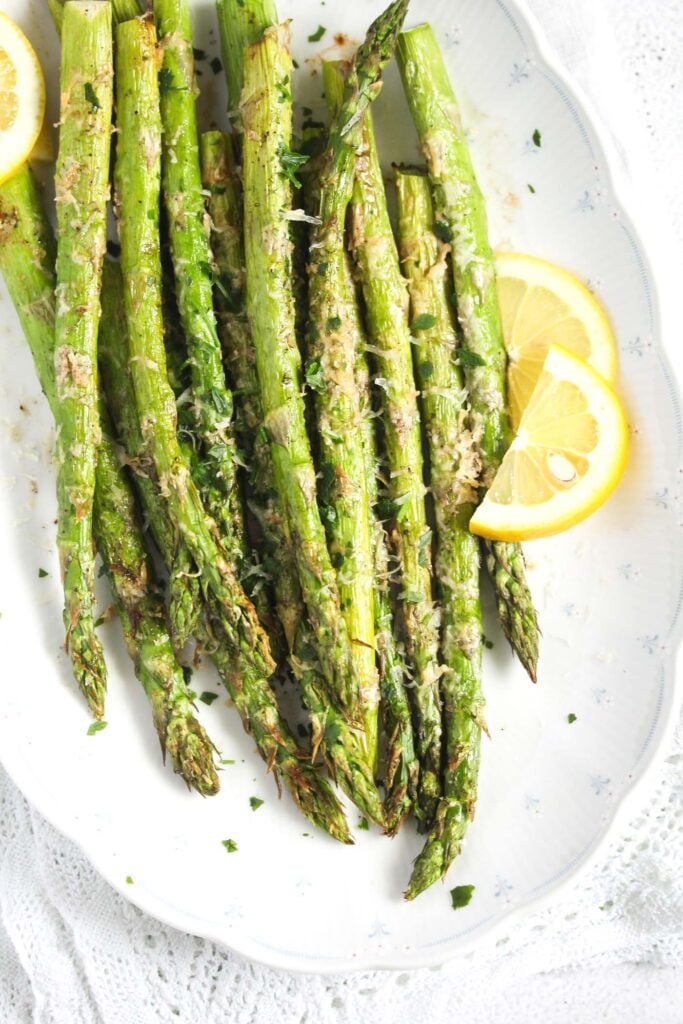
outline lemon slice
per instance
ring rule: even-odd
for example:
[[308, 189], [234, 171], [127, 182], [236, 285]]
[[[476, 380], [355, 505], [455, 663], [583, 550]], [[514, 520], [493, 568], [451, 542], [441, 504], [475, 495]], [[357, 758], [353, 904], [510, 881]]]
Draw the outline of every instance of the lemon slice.
[[579, 280], [561, 268], [531, 256], [515, 253], [498, 253], [496, 257], [497, 284], [504, 339], [509, 358], [508, 379], [508, 397], [512, 422], [516, 429], [541, 371], [550, 344], [558, 344], [585, 360], [610, 383], [615, 379], [617, 367], [617, 347], [607, 315], [595, 298]]
[[0, 184], [10, 177], [28, 158], [41, 132], [45, 109], [45, 86], [41, 66], [31, 44], [16, 24], [0, 11]]
[[603, 503], [618, 483], [625, 466], [628, 447], [628, 433], [625, 413], [611, 386], [587, 363], [561, 347], [552, 345], [549, 349], [535, 388], [524, 411], [516, 436], [481, 504], [471, 520], [472, 532], [485, 537], [510, 541], [520, 541], [557, 533], [583, 520]]

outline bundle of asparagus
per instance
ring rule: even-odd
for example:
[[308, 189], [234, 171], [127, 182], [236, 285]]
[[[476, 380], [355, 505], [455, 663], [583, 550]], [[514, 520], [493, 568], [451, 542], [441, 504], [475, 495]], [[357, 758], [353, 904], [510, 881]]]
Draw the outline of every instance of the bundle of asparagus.
[[[190, 786], [207, 795], [219, 788], [211, 742], [196, 718], [180, 663], [188, 637], [211, 659], [266, 764], [311, 821], [342, 842], [353, 842], [341, 805], [316, 764], [320, 755], [331, 776], [363, 813], [393, 836], [412, 809], [426, 840], [404, 895], [410, 900], [447, 872], [474, 815], [483, 713], [478, 540], [469, 532], [469, 520], [511, 439], [505, 396], [505, 366], [485, 214], [448, 79], [429, 26], [400, 34], [409, 0], [396, 0], [376, 19], [351, 62], [323, 68], [330, 125], [308, 131], [309, 156], [294, 145], [290, 31], [269, 0], [216, 0], [232, 128], [198, 135], [189, 0], [154, 0], [153, 13], [138, 15], [135, 0], [48, 0], [62, 39], [62, 105], [57, 163], [57, 251], [29, 167], [0, 186], [0, 265], [22, 322], [43, 388], [58, 425], [58, 539], [64, 578], [66, 639], [77, 679], [96, 718], [103, 715], [106, 682], [103, 654], [93, 626], [94, 547], [109, 575], [130, 656], [151, 705], [162, 748]], [[395, 49], [427, 167], [397, 171], [398, 247], [392, 230], [370, 112]], [[485, 553], [503, 628], [530, 675], [535, 679], [538, 630], [518, 546], [488, 542]], [[310, 748], [296, 742], [271, 685], [285, 675], [297, 686], [310, 721]], [[113, 99], [117, 137], [113, 179], [121, 264], [104, 259]], [[165, 602], [151, 568], [158, 555], [168, 575]], [[304, 169], [308, 215], [296, 208]], [[303, 244], [307, 272], [294, 273]], [[383, 767], [384, 796], [375, 778]]]

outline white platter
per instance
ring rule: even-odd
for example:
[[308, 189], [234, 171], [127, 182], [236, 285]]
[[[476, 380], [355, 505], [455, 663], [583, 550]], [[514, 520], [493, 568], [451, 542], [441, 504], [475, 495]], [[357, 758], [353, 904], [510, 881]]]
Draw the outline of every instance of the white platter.
[[[441, 963], [558, 889], [586, 865], [642, 781], [678, 707], [673, 668], [681, 605], [681, 409], [663, 350], [655, 281], [635, 227], [620, 203], [604, 145], [582, 103], [557, 70], [523, 8], [511, 0], [413, 0], [407, 26], [431, 19], [445, 52], [471, 136], [473, 155], [489, 205], [492, 240], [499, 247], [530, 251], [574, 270], [601, 296], [616, 327], [621, 355], [621, 388], [632, 426], [632, 451], [626, 477], [611, 501], [585, 524], [555, 539], [528, 545], [531, 577], [544, 633], [539, 684], [534, 688], [514, 664], [488, 609], [486, 629], [494, 644], [484, 666], [490, 741], [484, 744], [478, 813], [463, 852], [446, 879], [411, 905], [400, 897], [420, 841], [410, 824], [393, 843], [372, 832], [358, 832], [355, 848], [344, 848], [310, 829], [286, 798], [280, 801], [235, 713], [218, 700], [200, 714], [231, 766], [225, 768], [220, 796], [201, 801], [162, 765], [145, 702], [123, 650], [116, 621], [102, 628], [111, 669], [106, 730], [87, 737], [88, 718], [61, 648], [60, 589], [54, 543], [54, 482], [50, 459], [52, 427], [13, 311], [3, 290], [0, 294], [0, 531], [4, 550], [0, 591], [2, 670], [0, 710], [0, 757], [18, 784], [43, 814], [81, 846], [104, 877], [138, 906], [181, 929], [209, 937], [259, 961], [289, 970], [331, 971], [377, 967], [403, 968]], [[300, 101], [320, 103], [320, 77], [313, 56], [340, 32], [357, 41], [383, 3], [280, 1], [281, 17], [292, 17]], [[416, 160], [414, 135], [393, 67], [375, 109], [384, 160]], [[54, 114], [57, 40], [41, 0], [8, 0], [4, 9], [24, 26], [44, 62]], [[223, 124], [221, 79], [202, 63], [203, 108]], [[217, 40], [212, 9], [201, 0], [195, 44], [214, 56]], [[453, 912], [447, 890], [458, 883], [476, 885], [470, 906]], [[198, 691], [220, 689], [209, 670], [192, 681]], [[321, 22], [328, 29], [319, 44], [306, 42]], [[235, 838], [240, 849], [229, 856], [220, 843]], [[266, 801], [256, 813], [249, 808], [250, 795]]]

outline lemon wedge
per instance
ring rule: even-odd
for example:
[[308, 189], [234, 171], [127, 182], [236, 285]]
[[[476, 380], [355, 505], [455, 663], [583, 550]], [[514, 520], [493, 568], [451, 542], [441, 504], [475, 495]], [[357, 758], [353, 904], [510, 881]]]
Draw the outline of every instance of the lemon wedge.
[[558, 344], [586, 361], [610, 383], [615, 379], [617, 367], [617, 348], [608, 317], [596, 299], [576, 277], [561, 268], [537, 258], [520, 253], [498, 253], [496, 257], [497, 286], [504, 339], [508, 355], [508, 398], [512, 423], [516, 429], [541, 372], [549, 345]]
[[45, 85], [41, 66], [31, 44], [16, 24], [0, 11], [0, 184], [12, 176], [27, 159], [40, 135], [44, 120], [45, 106]]
[[522, 415], [516, 435], [484, 499], [471, 520], [471, 532], [485, 537], [510, 541], [521, 541], [555, 534], [583, 520], [604, 502], [617, 485], [626, 464], [628, 445], [627, 421], [622, 405], [610, 385], [586, 362], [560, 346], [552, 345], [548, 351], [535, 387]]

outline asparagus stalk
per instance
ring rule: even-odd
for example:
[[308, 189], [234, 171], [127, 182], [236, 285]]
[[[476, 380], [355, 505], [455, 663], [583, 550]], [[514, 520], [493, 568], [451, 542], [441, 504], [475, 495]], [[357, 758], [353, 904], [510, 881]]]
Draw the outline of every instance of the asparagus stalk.
[[375, 645], [378, 657], [382, 716], [385, 728], [386, 742], [384, 783], [385, 789], [384, 811], [386, 832], [394, 836], [416, 800], [419, 766], [416, 754], [410, 706], [406, 689], [406, 666], [395, 633], [394, 616], [389, 588], [390, 562], [384, 527], [377, 514], [379, 461], [370, 398], [370, 380], [364, 333], [359, 330], [358, 337], [362, 344], [356, 355], [356, 387], [367, 400], [361, 414], [360, 430], [363, 435], [374, 559], [374, 607]]
[[351, 641], [353, 665], [361, 692], [368, 759], [373, 765], [377, 758], [379, 683], [375, 655], [372, 529], [363, 434], [360, 429], [363, 397], [357, 388], [356, 371], [357, 354], [362, 345], [354, 289], [346, 269], [344, 234], [346, 214], [352, 194], [356, 152], [362, 141], [361, 127], [364, 110], [378, 93], [383, 66], [390, 60], [407, 5], [406, 0], [398, 0], [372, 25], [350, 69], [344, 91], [332, 117], [319, 180], [318, 225], [313, 228], [309, 256], [309, 314], [308, 347], [309, 367], [315, 367], [316, 414], [319, 456], [323, 484], [320, 496], [330, 552], [336, 569], [342, 612]]
[[247, 276], [247, 308], [252, 329], [265, 426], [269, 434], [276, 486], [288, 533], [292, 539], [303, 600], [313, 629], [320, 666], [332, 702], [347, 715], [351, 725], [359, 725], [362, 715], [359, 689], [352, 662], [349, 637], [341, 611], [335, 573], [327, 550], [325, 534], [316, 502], [316, 475], [305, 425], [301, 364], [294, 326], [294, 307], [290, 275], [292, 249], [285, 212], [291, 208], [291, 175], [296, 159], [291, 152], [291, 101], [288, 91], [278, 87], [292, 76], [288, 26], [269, 28], [260, 41], [246, 48], [242, 99], [245, 244]]
[[203, 187], [207, 195], [207, 208], [211, 222], [211, 242], [218, 276], [214, 292], [219, 334], [235, 400], [235, 433], [239, 448], [246, 463], [246, 503], [256, 519], [256, 544], [262, 555], [266, 576], [273, 586], [277, 614], [285, 635], [288, 651], [292, 651], [301, 614], [301, 594], [280, 507], [276, 494], [269, 440], [263, 424], [263, 416], [253, 341], [246, 309], [246, 276], [242, 235], [242, 207], [229, 137], [217, 131], [203, 133], [200, 139]]
[[[279, 713], [275, 696], [267, 680], [244, 664], [223, 637], [215, 598], [209, 597], [209, 625], [197, 620], [193, 628], [198, 640], [210, 655], [242, 720], [245, 730], [253, 735], [260, 754], [279, 782], [280, 777], [305, 816], [339, 841], [352, 842], [343, 812], [331, 789], [314, 768], [305, 752], [301, 750]], [[184, 540], [177, 538], [177, 532], [169, 515], [168, 503], [157, 485], [153, 467], [145, 454], [146, 444], [141, 430], [127, 357], [128, 345], [126, 326], [106, 317], [106, 322], [113, 325], [101, 347], [105, 387], [118, 431], [129, 461], [135, 468], [134, 479], [153, 538], [168, 569], [183, 561], [192, 565], [192, 557]], [[186, 579], [194, 580], [190, 568]]]
[[394, 510], [391, 534], [400, 570], [400, 603], [413, 679], [413, 692], [416, 717], [416, 745], [420, 762], [420, 775], [415, 813], [422, 828], [431, 827], [441, 792], [441, 714], [439, 692], [440, 665], [438, 643], [439, 615], [432, 596], [431, 536], [426, 516], [420, 422], [413, 372], [406, 283], [401, 274], [398, 255], [387, 210], [385, 193], [370, 114], [366, 113], [364, 127], [364, 150], [357, 160], [352, 209], [352, 243], [356, 256], [367, 313], [367, 319], [384, 416], [384, 437], [389, 475], [388, 491]]
[[353, 189], [356, 152], [362, 141], [362, 114], [377, 93], [382, 70], [390, 57], [407, 4], [395, 4], [371, 28], [346, 78], [338, 67], [329, 63], [323, 65], [325, 92], [332, 116], [326, 150], [317, 158], [321, 166], [318, 203], [320, 225], [313, 232], [309, 265], [310, 330], [309, 355], [321, 384], [317, 398], [321, 452], [333, 513], [327, 528], [331, 547], [339, 552], [342, 579], [350, 576], [351, 585], [339, 584], [351, 634], [365, 641], [355, 652], [366, 708], [366, 734], [372, 764], [375, 760], [380, 676], [375, 663], [375, 653], [379, 653], [388, 739], [385, 804], [388, 829], [393, 835], [410, 806], [416, 763], [414, 756], [410, 713], [403, 684], [403, 665], [396, 648], [388, 590], [388, 559], [382, 526], [373, 510], [377, 502], [376, 447], [371, 419], [369, 374], [366, 358], [366, 343], [344, 241], [344, 224]]
[[[472, 429], [477, 442], [482, 462], [481, 487], [488, 488], [513, 437], [506, 405], [506, 355], [502, 336], [492, 255], [489, 242], [485, 206], [473, 169], [455, 97], [432, 27], [425, 24], [400, 35], [397, 54], [405, 92], [424, 152], [435, 197], [435, 225], [440, 236], [450, 243], [452, 271], [464, 348], [463, 368], [470, 400]], [[486, 563], [493, 580], [500, 616], [505, 633], [533, 680], [536, 674], [538, 631], [535, 611], [525, 577], [523, 554], [519, 546], [495, 542], [486, 544]]]
[[445, 873], [460, 848], [464, 832], [474, 815], [484, 703], [481, 687], [482, 629], [479, 595], [479, 545], [469, 530], [469, 521], [476, 505], [480, 462], [467, 426], [462, 373], [456, 361], [458, 344], [449, 304], [447, 245], [438, 241], [432, 230], [434, 215], [428, 178], [421, 174], [397, 172], [399, 243], [402, 263], [409, 285], [415, 338], [414, 361], [429, 455], [430, 487], [434, 503], [436, 530], [435, 570], [442, 610], [441, 649], [446, 670], [441, 679], [445, 743], [444, 793], [423, 851], [417, 858], [405, 897], [412, 899]]
[[228, 109], [232, 116], [237, 116], [244, 79], [244, 51], [247, 46], [259, 40], [266, 29], [278, 22], [276, 6], [273, 0], [216, 0], [223, 63], [228, 87]]
[[60, 136], [55, 180], [58, 230], [55, 341], [54, 357], [58, 404], [56, 453], [58, 506], [57, 538], [64, 586], [65, 646], [70, 652], [74, 673], [95, 717], [102, 718], [106, 685], [106, 671], [102, 649], [94, 628], [94, 552], [92, 534], [92, 512], [99, 431], [97, 400], [97, 339], [101, 269], [106, 244], [105, 223], [108, 184], [112, 102], [112, 35], [110, 3], [76, 1], [65, 7], [62, 34]]
[[156, 34], [152, 22], [135, 19], [117, 27], [117, 93], [118, 139], [115, 178], [118, 204], [125, 305], [130, 347], [130, 363], [143, 437], [163, 493], [168, 497], [170, 515], [195, 560], [205, 594], [212, 593], [217, 600], [222, 624], [238, 657], [248, 666], [268, 679], [274, 668], [268, 644], [253, 607], [237, 581], [214, 521], [206, 514], [177, 438], [175, 400], [167, 379], [161, 308], [161, 273], [158, 217], [161, 131], [156, 63]]
[[194, 476], [207, 510], [218, 525], [224, 544], [241, 576], [245, 540], [242, 508], [236, 477], [235, 451], [231, 428], [233, 401], [226, 382], [212, 301], [213, 279], [212, 259], [201, 178], [194, 92], [194, 72], [189, 0], [154, 0], [154, 12], [163, 60], [159, 81], [162, 128], [162, 180], [179, 314], [186, 338], [191, 376], [192, 404], [199, 449], [194, 465]]
[[[98, 355], [102, 384], [117, 437], [125, 439], [128, 464], [134, 476], [135, 484], [147, 517], [156, 500], [157, 485], [154, 480], [153, 464], [140, 433], [128, 363], [127, 331], [123, 285], [120, 268], [107, 259], [104, 266], [102, 298], [102, 318], [98, 343]], [[189, 549], [177, 530], [169, 529], [167, 537], [162, 543], [154, 530], [154, 537], [169, 571], [169, 605], [168, 614], [174, 651], [181, 652], [189, 637], [193, 634], [203, 606], [199, 574]], [[130, 443], [135, 438], [135, 446]]]
[[[145, 551], [128, 477], [118, 463], [106, 416], [100, 408], [103, 430], [97, 466], [93, 513], [93, 525], [97, 548], [107, 567], [126, 644], [150, 703], [163, 752], [169, 754], [174, 770], [183, 776], [189, 786], [206, 795], [218, 791], [211, 741], [193, 715], [181, 670], [175, 661], [167, 632], [163, 603], [154, 590], [151, 567]], [[55, 418], [58, 408], [54, 366], [55, 278], [54, 270], [55, 244], [30, 171], [26, 165], [16, 175], [0, 187], [0, 266], [31, 350], [39, 380]], [[108, 293], [108, 276], [104, 274], [104, 295]], [[100, 334], [107, 322], [107, 303]]]

